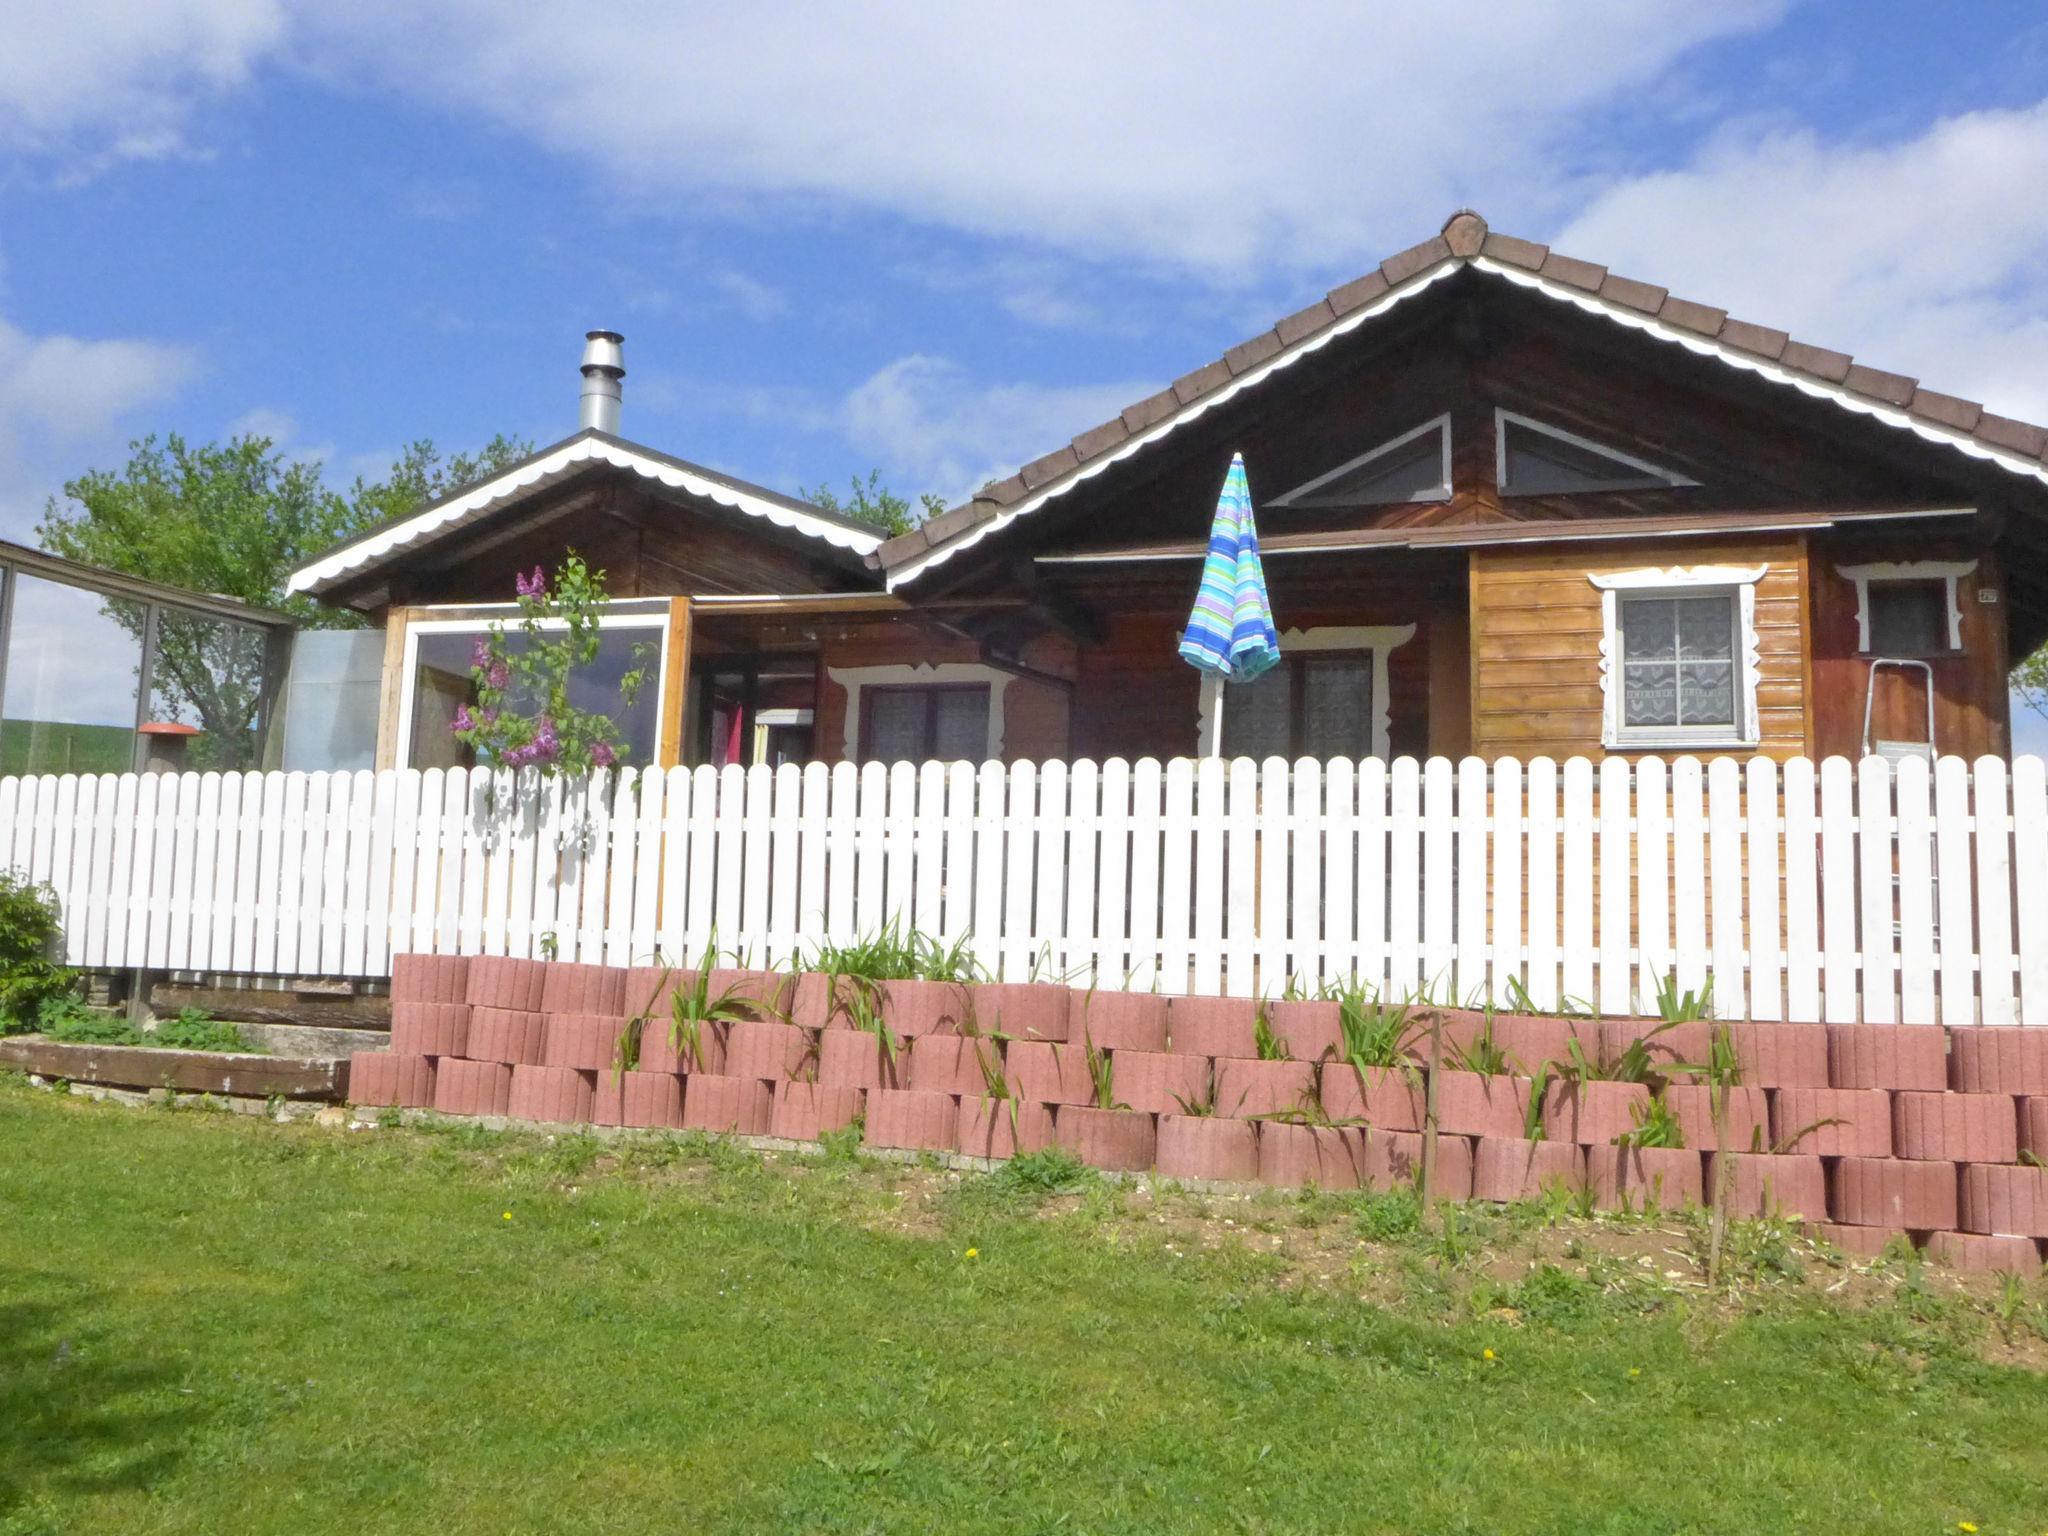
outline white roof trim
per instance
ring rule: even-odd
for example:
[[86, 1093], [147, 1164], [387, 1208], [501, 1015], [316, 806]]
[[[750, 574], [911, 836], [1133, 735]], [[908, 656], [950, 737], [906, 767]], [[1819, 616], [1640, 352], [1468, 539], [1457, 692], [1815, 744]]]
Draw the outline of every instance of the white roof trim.
[[883, 537], [803, 512], [611, 441], [589, 436], [579, 438], [295, 571], [287, 581], [286, 594], [320, 591], [366, 565], [429, 536], [478, 518], [507, 496], [582, 463], [596, 461], [629, 470], [667, 486], [865, 556], [877, 549]]
[[1452, 258], [1314, 335], [1122, 443], [1116, 451], [1084, 464], [1077, 472], [1030, 495], [950, 543], [921, 555], [888, 576], [885, 589], [893, 592], [1171, 432], [1239, 394], [1464, 267], [1468, 266], [1732, 366], [1915, 434], [1929, 442], [1943, 445], [2048, 485], [2048, 465], [1986, 445], [1970, 435], [1913, 417], [1908, 413], [1780, 365], [1585, 292], [1481, 255]]

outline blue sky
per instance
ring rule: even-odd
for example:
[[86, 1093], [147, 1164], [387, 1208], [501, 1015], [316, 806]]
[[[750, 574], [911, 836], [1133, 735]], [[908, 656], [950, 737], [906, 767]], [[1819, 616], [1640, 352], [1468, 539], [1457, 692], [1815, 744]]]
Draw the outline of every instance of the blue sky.
[[1033, 5], [999, 17], [960, 7], [539, 6], [468, 0], [80, 0], [14, 21], [0, 43], [0, 536], [22, 536], [48, 492], [150, 429], [209, 439], [253, 427], [346, 473], [382, 466], [411, 437], [471, 447], [498, 430], [548, 442], [573, 428], [580, 331], [604, 323], [627, 334], [626, 434], [787, 490], [878, 467], [897, 488], [953, 495], [1042, 451], [1434, 228], [1463, 203], [1520, 232], [2035, 420], [2048, 420], [2048, 22], [2039, 4], [1594, 4], [1312, 6]]

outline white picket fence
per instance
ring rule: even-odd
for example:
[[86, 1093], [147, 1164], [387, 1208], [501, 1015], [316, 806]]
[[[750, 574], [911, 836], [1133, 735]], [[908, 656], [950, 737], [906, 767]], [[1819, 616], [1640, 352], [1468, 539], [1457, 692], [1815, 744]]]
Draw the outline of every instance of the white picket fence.
[[1276, 994], [1289, 982], [1360, 976], [1388, 995], [1507, 1003], [1512, 980], [1543, 1008], [1571, 999], [1607, 1014], [1645, 1009], [1666, 973], [1691, 989], [1711, 975], [1723, 1017], [2048, 1025], [2048, 792], [2041, 760], [1885, 761], [1496, 761], [1167, 761], [630, 770], [574, 785], [464, 770], [0, 779], [0, 859], [58, 891], [70, 963], [95, 969], [377, 977], [406, 949], [627, 962], [698, 956], [710, 940], [757, 963], [780, 963], [893, 922], [971, 947], [991, 974], [1060, 976], [1146, 990]]

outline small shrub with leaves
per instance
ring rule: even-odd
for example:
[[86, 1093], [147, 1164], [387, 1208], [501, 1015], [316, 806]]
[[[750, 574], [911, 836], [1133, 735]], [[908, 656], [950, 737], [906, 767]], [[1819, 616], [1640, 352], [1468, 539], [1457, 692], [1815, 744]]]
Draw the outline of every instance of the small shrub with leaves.
[[0, 872], [0, 1036], [36, 1028], [45, 1002], [67, 995], [75, 984], [76, 973], [53, 962], [61, 933], [57, 897], [49, 886], [32, 882], [17, 871]]

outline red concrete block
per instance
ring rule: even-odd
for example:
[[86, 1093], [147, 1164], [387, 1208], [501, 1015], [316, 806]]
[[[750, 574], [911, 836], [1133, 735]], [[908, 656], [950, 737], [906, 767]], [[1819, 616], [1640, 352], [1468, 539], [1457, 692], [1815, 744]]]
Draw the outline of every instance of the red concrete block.
[[1761, 1088], [1829, 1086], [1828, 1049], [1826, 1026], [1810, 1023], [1733, 1023], [1726, 1025], [1734, 1047], [1742, 1085]]
[[1815, 1237], [1830, 1244], [1852, 1258], [1874, 1260], [1884, 1257], [1902, 1247], [1910, 1251], [1913, 1246], [1911, 1235], [1901, 1228], [1877, 1226], [1859, 1226], [1816, 1221], [1811, 1228]]
[[2030, 1237], [1937, 1231], [1929, 1235], [1925, 1253], [1930, 1260], [1956, 1270], [1975, 1273], [2005, 1273], [2035, 1278], [2042, 1272], [2043, 1258], [2038, 1241]]
[[1543, 1133], [1548, 1140], [1572, 1142], [1582, 1146], [1607, 1146], [1636, 1127], [1638, 1114], [1646, 1110], [1651, 1098], [1645, 1084], [1590, 1080], [1582, 1083], [1552, 1082], [1546, 1088], [1542, 1113]]
[[1392, 1131], [1418, 1131], [1422, 1128], [1425, 1097], [1421, 1074], [1398, 1068], [1369, 1068], [1362, 1071], [1348, 1063], [1331, 1062], [1323, 1068], [1321, 1083], [1322, 1108], [1332, 1121], [1362, 1121], [1377, 1129]]
[[390, 995], [393, 1003], [459, 1004], [467, 1001], [467, 977], [469, 961], [466, 956], [411, 953], [394, 956]]
[[1257, 1002], [1248, 998], [1174, 997], [1168, 999], [1169, 1050], [1178, 1053], [1221, 1058], [1255, 1059], [1257, 1055], [1256, 1039]]
[[753, 1017], [786, 1022], [786, 1004], [791, 988], [791, 980], [786, 974], [771, 969], [720, 967], [711, 970], [707, 992], [711, 999], [727, 998], [736, 1010], [743, 1011]]
[[666, 1020], [671, 1016], [672, 999], [677, 991], [690, 988], [694, 972], [661, 965], [628, 967], [625, 974], [623, 1012], [630, 1017], [635, 1015]]
[[1069, 1041], [1090, 1041], [1100, 1050], [1167, 1051], [1167, 1000], [1164, 996], [1111, 990], [1074, 990], [1070, 993], [1068, 1034]]
[[[906, 1038], [935, 1034], [995, 1033], [993, 1013], [987, 1022], [982, 1022], [975, 1008], [973, 989], [955, 982], [893, 980], [880, 984], [882, 1012], [890, 1027]], [[846, 983], [842, 982], [842, 997], [836, 1022], [848, 1024], [844, 994]]]
[[770, 1021], [736, 1020], [725, 1033], [723, 1074], [780, 1081], [800, 1074], [813, 1059], [817, 1048], [811, 1032], [797, 1026]]
[[984, 983], [970, 987], [970, 1005], [975, 1027], [982, 1034], [1000, 1034], [1014, 1040], [1065, 1041], [1069, 1040], [1069, 988], [1047, 983]]
[[1666, 1210], [1701, 1206], [1704, 1202], [1703, 1156], [1699, 1152], [1681, 1149], [1596, 1146], [1587, 1151], [1587, 1178], [1598, 1205], [1605, 1209]]
[[1721, 1176], [1721, 1156], [1728, 1157], [1730, 1169], [1728, 1212], [1739, 1220], [1778, 1216], [1815, 1220], [1825, 1219], [1828, 1210], [1826, 1180], [1822, 1160], [1818, 1155], [1773, 1155], [1753, 1153], [1706, 1154], [1705, 1195], [1710, 1204]]
[[1259, 1127], [1250, 1121], [1162, 1112], [1156, 1126], [1156, 1169], [1162, 1176], [1174, 1179], [1249, 1182], [1259, 1178]]
[[1219, 1115], [1242, 1118], [1313, 1108], [1317, 1073], [1311, 1062], [1221, 1059], [1215, 1063], [1216, 1111]]
[[1269, 1028], [1291, 1058], [1305, 1063], [1342, 1055], [1341, 1008], [1336, 1001], [1315, 1000], [1311, 1001], [1275, 1001], [1265, 1005]]
[[1895, 1227], [1918, 1231], [1954, 1228], [1957, 1223], [1957, 1177], [1953, 1163], [1909, 1162], [1891, 1158], [1842, 1157], [1830, 1170], [1830, 1218], [1844, 1225]]
[[467, 1004], [394, 1002], [392, 1009], [390, 1049], [393, 1053], [457, 1057], [466, 1055], [471, 1023], [471, 1010]]
[[1585, 1150], [1574, 1143], [1481, 1137], [1476, 1146], [1473, 1169], [1473, 1198], [1507, 1203], [1533, 1198], [1555, 1183], [1576, 1191], [1586, 1186]]
[[533, 1012], [543, 1011], [542, 1001], [547, 964], [542, 961], [518, 958], [477, 956], [470, 959], [467, 969], [465, 1000], [473, 1006], [502, 1008]]
[[1942, 1090], [1948, 1086], [1946, 1031], [1939, 1025], [1861, 1024], [1827, 1024], [1830, 1086], [1843, 1089]]
[[381, 1051], [353, 1053], [350, 1059], [348, 1094], [350, 1102], [360, 1106], [423, 1108], [430, 1107], [434, 1099], [435, 1064], [430, 1058], [418, 1055], [401, 1055]]
[[466, 1053], [471, 1059], [509, 1064], [539, 1064], [543, 1059], [545, 1015], [535, 1012], [482, 1007], [471, 1008]]
[[1527, 1115], [1533, 1084], [1527, 1077], [1443, 1070], [1436, 1075], [1437, 1129], [1450, 1134], [1513, 1139], [1524, 1136], [1527, 1126]]
[[670, 1073], [638, 1071], [608, 1072], [599, 1073], [594, 1096], [593, 1117], [597, 1124], [647, 1128], [676, 1129], [683, 1128], [683, 1079]]
[[789, 1079], [775, 1085], [770, 1134], [785, 1139], [799, 1141], [818, 1141], [828, 1132], [840, 1130], [862, 1116], [865, 1103], [864, 1089], [827, 1086]]
[[991, 1098], [984, 1094], [964, 1096], [959, 1102], [958, 1149], [964, 1154], [994, 1160], [1008, 1159], [1020, 1153], [1041, 1150], [1054, 1143], [1054, 1113], [1049, 1105]]
[[1891, 1154], [1891, 1110], [1889, 1094], [1882, 1090], [1787, 1088], [1770, 1091], [1773, 1146], [1788, 1152], [1828, 1156], [1887, 1157]]
[[1092, 1104], [1096, 1097], [1083, 1045], [1013, 1039], [1005, 1050], [1005, 1068], [1014, 1095], [1022, 1102], [1081, 1105]]
[[1647, 1040], [1646, 1050], [1654, 1069], [1668, 1075], [1682, 1067], [1702, 1065], [1707, 1061], [1715, 1025], [1709, 1021], [1685, 1021], [1667, 1027], [1660, 1019], [1618, 1018], [1599, 1022], [1599, 1062], [1616, 1063], [1630, 1045], [1639, 1040]]
[[1062, 1105], [1055, 1112], [1055, 1141], [1090, 1166], [1113, 1171], [1144, 1171], [1154, 1166], [1156, 1145], [1154, 1119], [1150, 1113], [1124, 1110], [1104, 1110], [1086, 1106]]
[[2048, 1096], [2031, 1096], [2017, 1101], [2019, 1124], [2019, 1147], [2035, 1158], [2048, 1162]]
[[1134, 1110], [1165, 1114], [1184, 1114], [1188, 1106], [1216, 1107], [1212, 1100], [1212, 1064], [1209, 1058], [1154, 1050], [1120, 1049], [1111, 1054], [1113, 1100]]
[[1471, 1050], [1483, 1036], [1490, 1023], [1490, 1016], [1479, 1010], [1443, 1007], [1419, 1007], [1411, 1009], [1406, 1022], [1409, 1034], [1409, 1049], [1418, 1061], [1427, 1061], [1432, 1047], [1431, 1040], [1436, 1021], [1441, 1020], [1440, 1051], [1447, 1062], [1458, 1052]]
[[439, 1062], [435, 1070], [433, 1107], [440, 1113], [465, 1116], [500, 1116], [507, 1114], [512, 1070], [510, 1065], [492, 1061], [477, 1061], [450, 1057]]
[[731, 1025], [718, 1021], [698, 1021], [694, 1046], [684, 1038], [671, 1014], [664, 1013], [647, 1018], [640, 1033], [637, 1069], [675, 1074], [697, 1071], [718, 1075], [726, 1073], [727, 1038]]
[[1360, 1187], [1365, 1180], [1367, 1135], [1362, 1129], [1319, 1126], [1268, 1121], [1258, 1127], [1258, 1177], [1260, 1182], [1279, 1187], [1313, 1187], [1325, 1189], [1348, 1189]]
[[691, 1074], [684, 1080], [683, 1125], [687, 1128], [748, 1135], [767, 1134], [771, 1123], [772, 1095], [769, 1083], [759, 1079], [707, 1074]]
[[1950, 1032], [1950, 1085], [1958, 1091], [1974, 1093], [2000, 1093], [2016, 1096], [2048, 1096], [2048, 1031], [2037, 1027], [1969, 1027], [1958, 1027]]
[[1952, 1162], [2009, 1163], [2018, 1161], [2018, 1119], [2015, 1100], [2007, 1095], [1913, 1091], [1892, 1094], [1894, 1155], [1903, 1159]]
[[1721, 1135], [1726, 1144], [1718, 1140], [1714, 1117], [1714, 1089], [1708, 1085], [1672, 1083], [1662, 1091], [1661, 1099], [1681, 1128], [1686, 1148], [1707, 1152], [1725, 1150], [1736, 1152], [1760, 1151], [1769, 1141], [1768, 1099], [1764, 1089], [1756, 1087], [1734, 1087], [1727, 1090]]
[[628, 1011], [626, 984], [629, 976], [625, 969], [585, 963], [551, 962], [544, 967], [542, 1011], [552, 1014], [572, 1014], [624, 1016]]
[[593, 1113], [597, 1072], [552, 1065], [514, 1065], [506, 1113], [514, 1118], [539, 1122], [572, 1124], [589, 1123]]
[[[1467, 1201], [1473, 1198], [1475, 1154], [1475, 1139], [1441, 1134], [1437, 1137], [1433, 1198], [1455, 1201]], [[1387, 1149], [1391, 1178], [1396, 1181], [1419, 1175], [1425, 1136], [1393, 1132], [1368, 1131], [1369, 1143], [1377, 1142]]]
[[878, 1147], [917, 1150], [952, 1151], [959, 1143], [958, 1101], [949, 1094], [906, 1089], [874, 1089], [868, 1093], [864, 1137], [866, 1144]]
[[1518, 1072], [1533, 1076], [1544, 1064], [1562, 1065], [1570, 1060], [1570, 1043], [1577, 1039], [1582, 1053], [1590, 1060], [1596, 1059], [1600, 1048], [1599, 1025], [1596, 1020], [1529, 1015], [1497, 1014], [1493, 1020], [1494, 1041], [1508, 1056]]
[[904, 1045], [898, 1041], [891, 1050], [874, 1034], [866, 1031], [827, 1029], [819, 1035], [818, 1081], [823, 1085], [868, 1089], [894, 1088], [898, 1086], [904, 1066]]
[[910, 1089], [958, 1095], [983, 1095], [989, 1091], [988, 1079], [983, 1070], [984, 1063], [1001, 1078], [1004, 1069], [1001, 1051], [997, 1041], [968, 1036], [928, 1035], [909, 1041], [906, 1084]]
[[832, 976], [818, 972], [802, 972], [793, 977], [785, 990], [787, 1020], [793, 1025], [810, 1031], [826, 1027], [832, 1022], [835, 998]]
[[2048, 1238], [2048, 1168], [2028, 1165], [2004, 1166], [1973, 1164], [1962, 1167], [1959, 1219], [1954, 1225], [1973, 1233]]
[[627, 1022], [622, 1016], [571, 1013], [548, 1016], [543, 1035], [543, 1065], [591, 1071], [611, 1070], [620, 1064], [619, 1042]]

